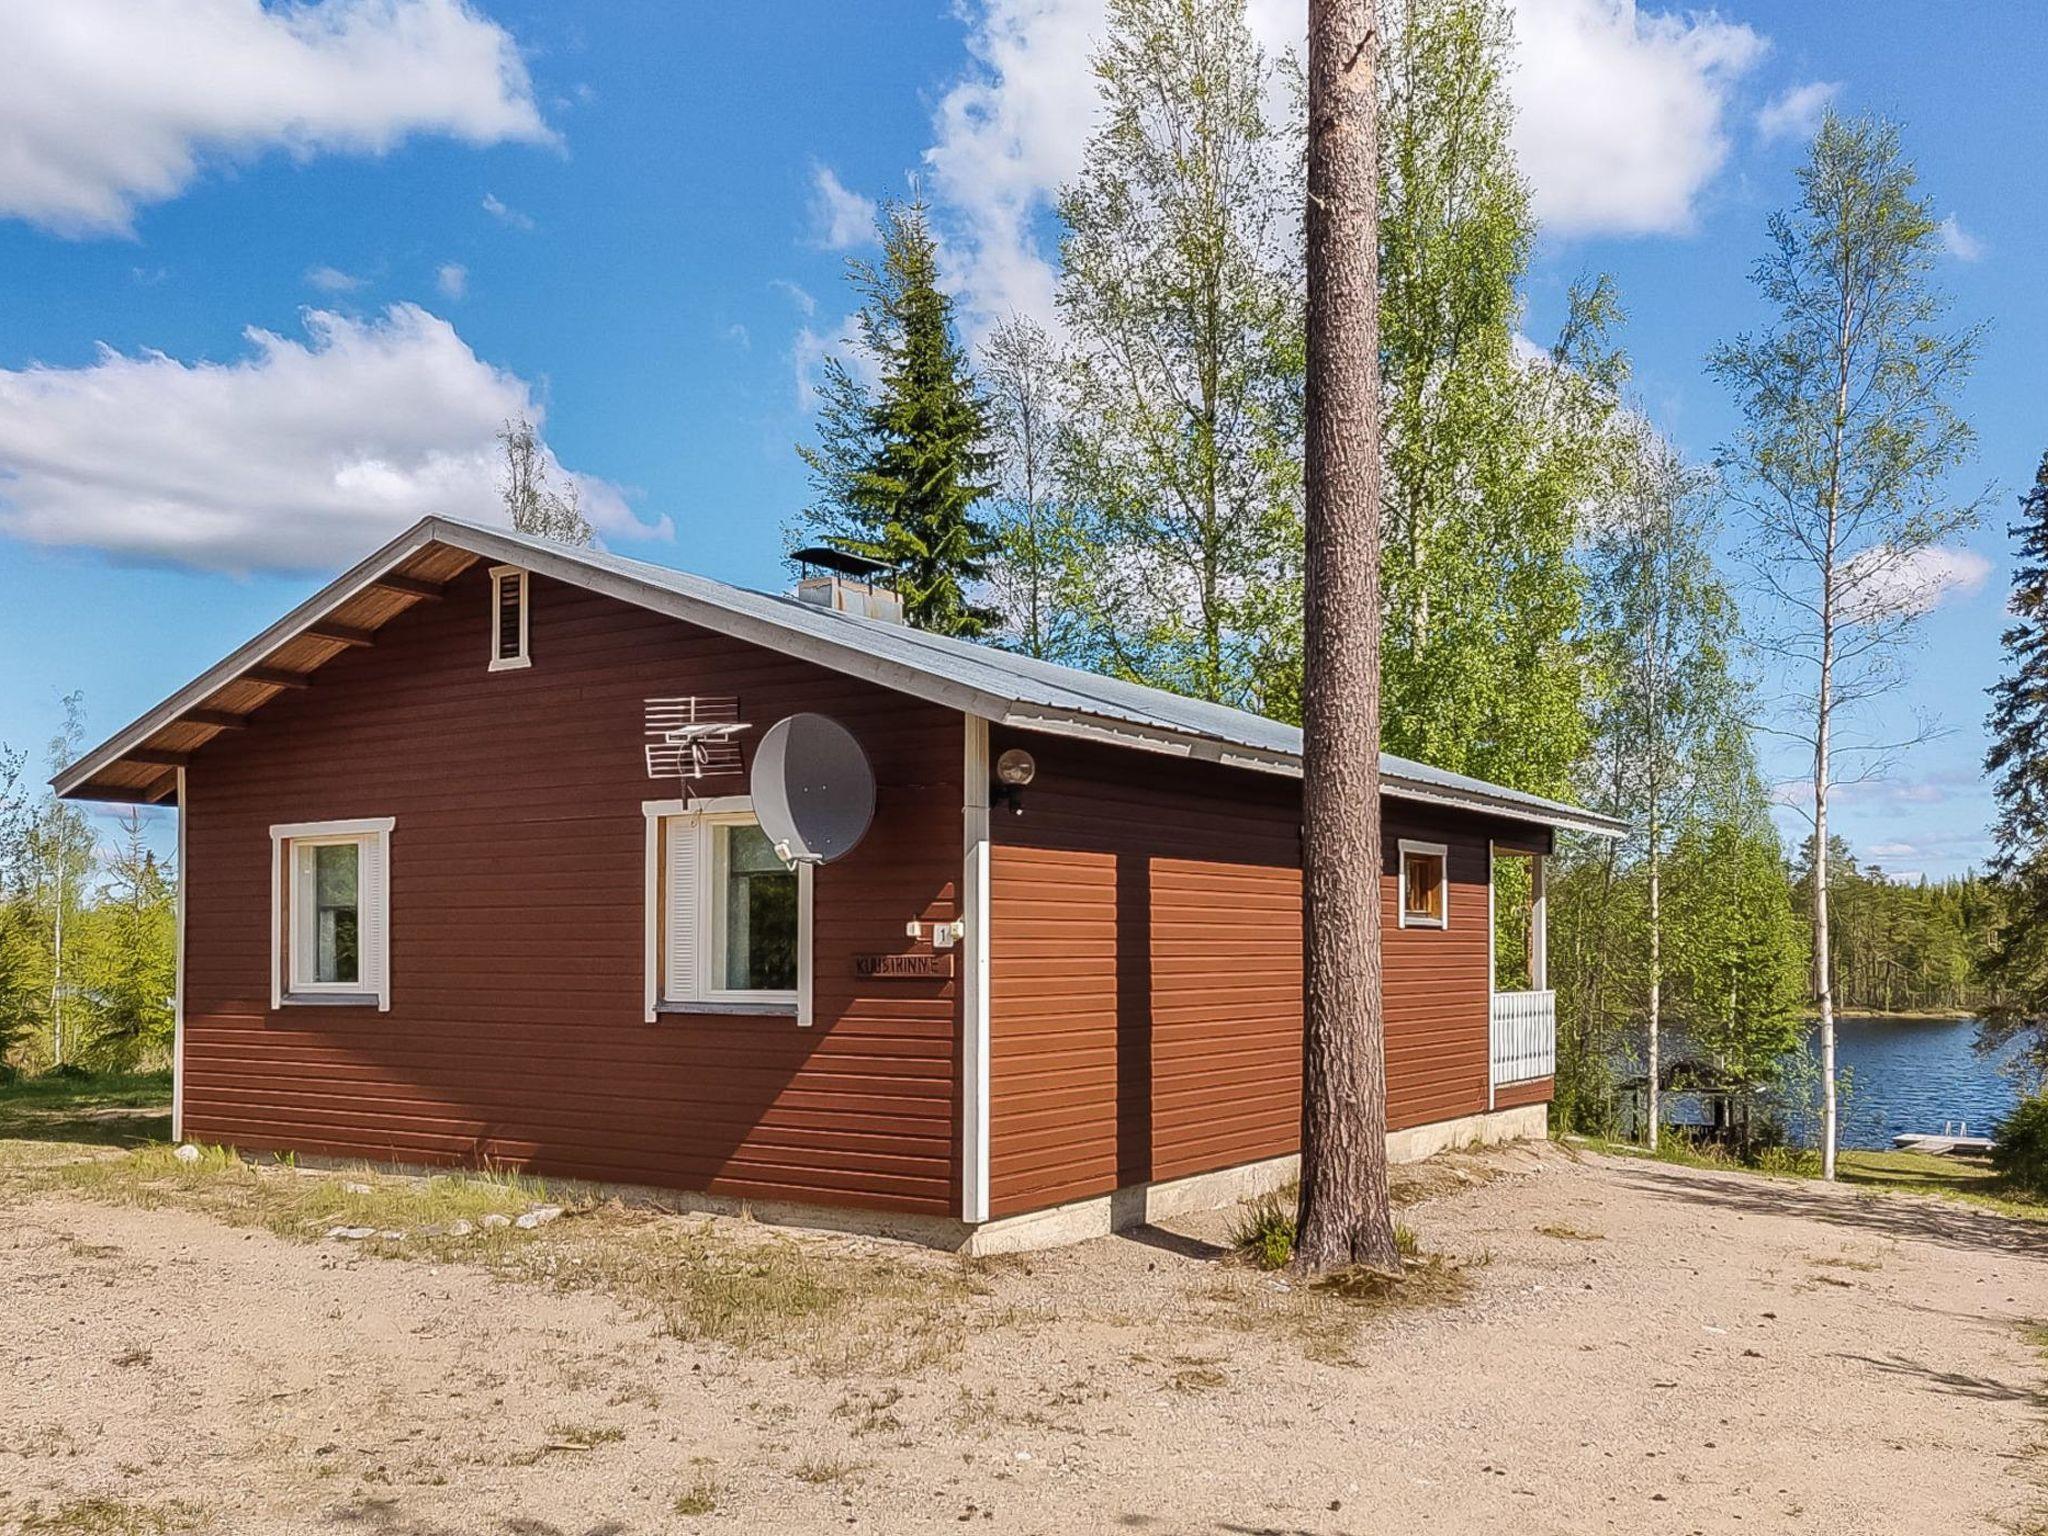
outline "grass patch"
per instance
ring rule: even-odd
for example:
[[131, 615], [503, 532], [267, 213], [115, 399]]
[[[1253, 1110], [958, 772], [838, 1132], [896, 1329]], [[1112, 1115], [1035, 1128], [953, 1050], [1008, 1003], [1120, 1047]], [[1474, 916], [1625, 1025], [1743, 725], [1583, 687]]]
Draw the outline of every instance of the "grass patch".
[[625, 1430], [612, 1426], [590, 1426], [571, 1424], [554, 1424], [548, 1430], [552, 1444], [573, 1449], [589, 1449], [601, 1445], [622, 1442], [625, 1438]]
[[171, 1080], [168, 1072], [91, 1075], [65, 1071], [0, 1084], [0, 1139], [130, 1147], [169, 1139]]
[[797, 1480], [814, 1485], [836, 1485], [852, 1481], [861, 1468], [860, 1463], [840, 1458], [811, 1455], [799, 1461], [792, 1471]]
[[[1988, 1159], [1901, 1150], [1842, 1149], [1837, 1156], [1838, 1181], [1875, 1192], [1931, 1195], [1971, 1204], [2020, 1220], [2048, 1220], [2048, 1199], [2002, 1181]], [[1820, 1177], [1819, 1153], [1808, 1149], [1777, 1149], [1748, 1164], [1717, 1148], [1693, 1146], [1678, 1138], [1664, 1138], [1654, 1153], [1637, 1144], [1594, 1138], [1575, 1138], [1578, 1145], [1612, 1155], [1650, 1159], [1683, 1166], [1812, 1179]]]
[[551, 1201], [545, 1182], [511, 1172], [398, 1175], [363, 1169], [330, 1173], [246, 1160], [227, 1148], [203, 1148], [188, 1162], [160, 1144], [118, 1156], [72, 1147], [67, 1161], [50, 1156], [59, 1149], [0, 1143], [0, 1186], [24, 1192], [52, 1191], [118, 1205], [186, 1208], [238, 1226], [381, 1258], [481, 1265], [509, 1278], [562, 1290], [601, 1290], [647, 1309], [663, 1332], [678, 1339], [792, 1357], [822, 1375], [922, 1369], [950, 1358], [966, 1340], [970, 1299], [987, 1293], [988, 1283], [971, 1265], [950, 1257], [892, 1253], [831, 1239], [801, 1240], [710, 1218], [689, 1219], [606, 1203], [567, 1203], [560, 1217], [529, 1231], [512, 1222]]
[[180, 1501], [146, 1504], [103, 1496], [94, 1496], [46, 1506], [34, 1501], [15, 1511], [0, 1503], [0, 1515], [11, 1522], [11, 1529], [23, 1533], [61, 1533], [65, 1536], [169, 1536], [173, 1533], [194, 1532], [212, 1528], [213, 1521], [201, 1508]]
[[712, 1514], [719, 1508], [720, 1498], [723, 1491], [719, 1485], [711, 1479], [701, 1477], [691, 1488], [678, 1495], [671, 1503], [671, 1510], [679, 1516], [694, 1517]]

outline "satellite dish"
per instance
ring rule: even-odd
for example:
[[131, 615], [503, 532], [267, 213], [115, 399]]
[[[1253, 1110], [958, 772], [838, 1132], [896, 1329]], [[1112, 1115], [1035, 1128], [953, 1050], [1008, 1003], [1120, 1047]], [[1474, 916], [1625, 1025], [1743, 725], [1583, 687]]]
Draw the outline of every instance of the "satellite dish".
[[864, 837], [873, 816], [875, 793], [873, 774], [863, 749], [847, 729], [826, 715], [805, 712], [778, 720], [761, 738], [754, 754], [750, 788], [760, 826], [780, 857], [789, 863], [827, 863], [851, 851]]

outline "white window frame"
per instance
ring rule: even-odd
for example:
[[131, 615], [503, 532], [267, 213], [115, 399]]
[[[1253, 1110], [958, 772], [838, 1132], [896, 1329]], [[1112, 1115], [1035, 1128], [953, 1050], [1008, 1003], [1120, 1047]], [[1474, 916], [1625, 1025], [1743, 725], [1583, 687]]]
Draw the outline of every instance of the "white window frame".
[[[491, 591], [489, 633], [489, 670], [494, 672], [530, 667], [529, 646], [530, 573], [523, 568], [510, 565], [490, 567]], [[500, 649], [503, 585], [508, 579], [518, 582], [518, 653], [512, 657], [501, 657]]]
[[[718, 932], [714, 849], [716, 827], [759, 825], [750, 795], [643, 802], [646, 829], [644, 1020], [654, 1022], [660, 1013], [744, 1013], [794, 1017], [799, 1026], [810, 1027], [813, 1016], [813, 865], [797, 864], [797, 985], [791, 990], [712, 988], [707, 982], [715, 969]], [[670, 940], [671, 894], [666, 888], [664, 840], [684, 835], [698, 840], [693, 897], [695, 975], [704, 981], [693, 987], [677, 987], [666, 978], [663, 957]]]
[[[373, 999], [379, 1011], [389, 1011], [391, 999], [390, 932], [390, 840], [396, 819], [388, 817], [271, 825], [271, 1008], [310, 1004], [365, 1003]], [[356, 844], [358, 848], [359, 970], [355, 983], [302, 981], [297, 974], [301, 959], [301, 903], [285, 901], [288, 884], [295, 879], [297, 851], [307, 846]], [[291, 913], [291, 932], [285, 932], [286, 911]]]
[[[1450, 916], [1450, 887], [1448, 849], [1446, 844], [1416, 840], [1402, 839], [1398, 843], [1398, 916], [1400, 928], [1448, 929]], [[1411, 853], [1436, 857], [1440, 862], [1441, 916], [1411, 915], [1408, 887], [1408, 860]]]

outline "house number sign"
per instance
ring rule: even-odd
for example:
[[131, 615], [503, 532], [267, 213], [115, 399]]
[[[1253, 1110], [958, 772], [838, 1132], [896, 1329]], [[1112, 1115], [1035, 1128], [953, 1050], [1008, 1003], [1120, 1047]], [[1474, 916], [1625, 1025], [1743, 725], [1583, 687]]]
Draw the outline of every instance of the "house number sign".
[[859, 954], [854, 957], [854, 974], [861, 978], [884, 979], [938, 978], [951, 977], [954, 973], [953, 955], [949, 954], [927, 953], [893, 953], [889, 954]]

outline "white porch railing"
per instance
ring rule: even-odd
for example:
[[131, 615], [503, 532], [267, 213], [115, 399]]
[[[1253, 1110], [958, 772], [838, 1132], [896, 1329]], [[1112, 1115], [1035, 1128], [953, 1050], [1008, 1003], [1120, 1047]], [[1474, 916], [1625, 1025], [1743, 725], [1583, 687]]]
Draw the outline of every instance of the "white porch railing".
[[1550, 990], [1495, 992], [1491, 998], [1491, 1078], [1495, 1087], [1554, 1075], [1556, 1047], [1555, 992]]

